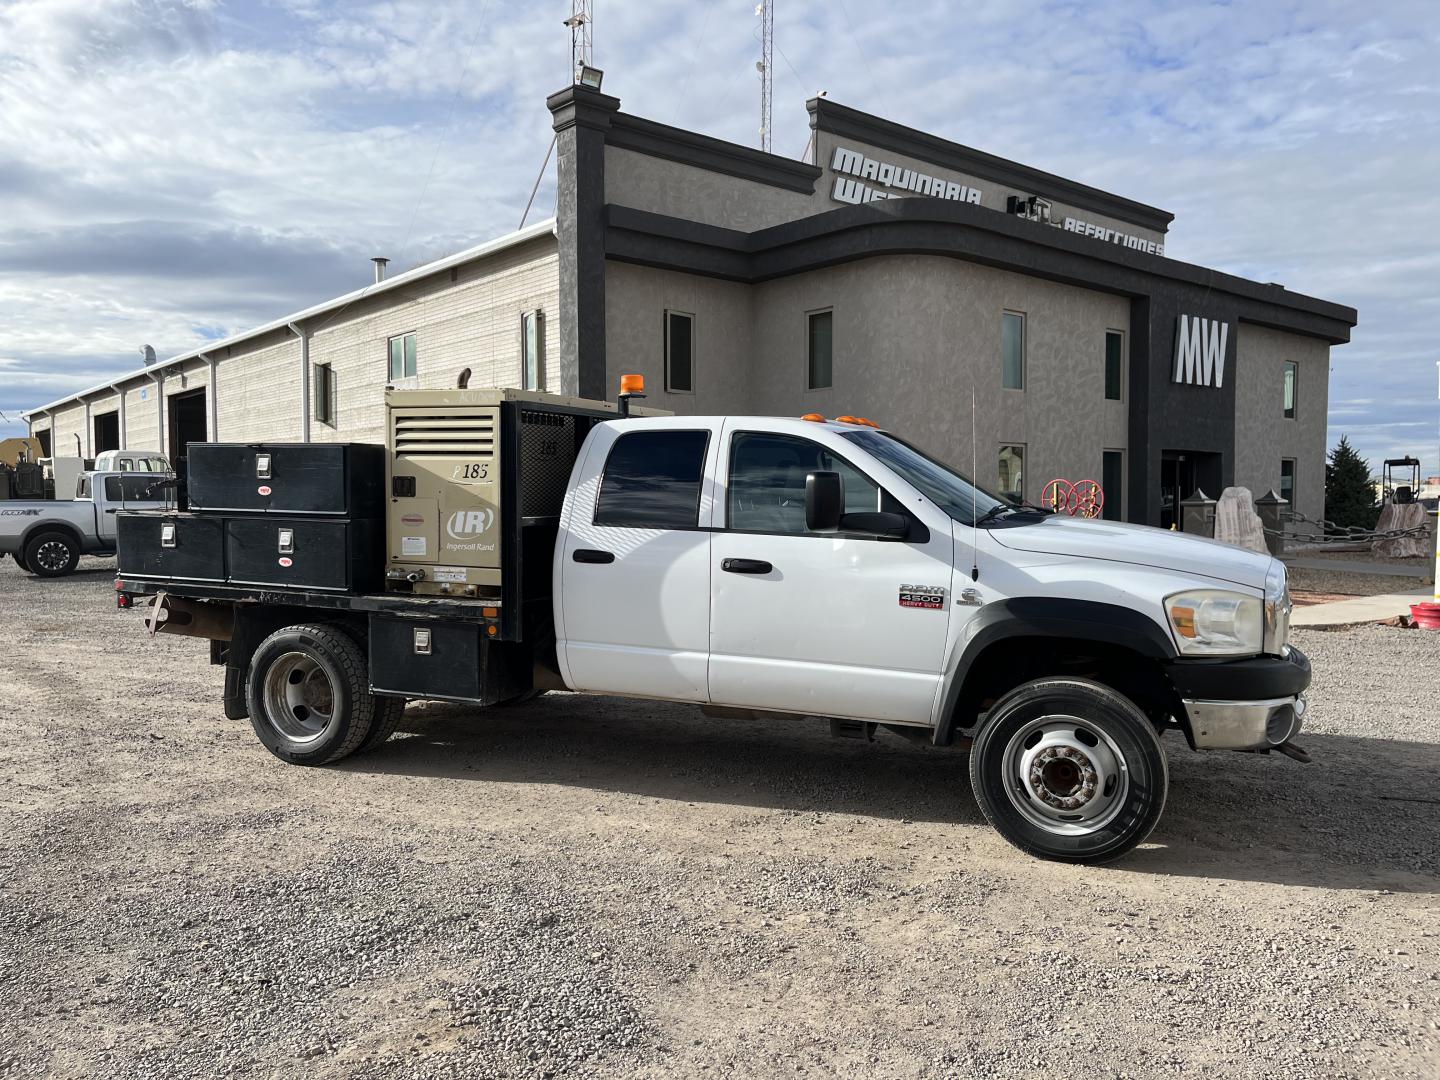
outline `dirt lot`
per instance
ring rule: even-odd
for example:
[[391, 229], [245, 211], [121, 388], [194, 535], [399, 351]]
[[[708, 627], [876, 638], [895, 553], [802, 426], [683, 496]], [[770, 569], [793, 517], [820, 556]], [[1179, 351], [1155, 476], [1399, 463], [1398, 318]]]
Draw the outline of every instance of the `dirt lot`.
[[7, 559], [0, 577], [0, 1077], [983, 1076], [1435, 1077], [1440, 1074], [1440, 635], [1380, 628], [1296, 635], [1317, 666], [1306, 767], [1277, 756], [1196, 755], [1170, 740], [1171, 804], [1150, 842], [1117, 865], [1093, 870], [1035, 862], [1010, 849], [979, 819], [958, 755], [885, 739], [873, 745], [830, 739], [821, 724], [718, 722], [687, 708], [561, 695], [486, 715], [452, 706], [411, 706], [395, 740], [339, 767], [309, 770], [280, 764], [219, 710], [220, 677], [199, 641], [144, 638], [135, 615], [112, 610], [108, 563], [55, 583], [24, 577]]

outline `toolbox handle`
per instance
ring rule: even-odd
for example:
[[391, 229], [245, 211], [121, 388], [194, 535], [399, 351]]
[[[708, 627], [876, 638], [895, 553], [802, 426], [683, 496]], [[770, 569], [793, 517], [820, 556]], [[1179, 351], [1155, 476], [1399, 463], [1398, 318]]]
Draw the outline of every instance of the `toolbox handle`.
[[271, 454], [262, 452], [256, 454], [256, 476], [260, 479], [267, 479], [271, 478], [272, 467], [271, 466]]

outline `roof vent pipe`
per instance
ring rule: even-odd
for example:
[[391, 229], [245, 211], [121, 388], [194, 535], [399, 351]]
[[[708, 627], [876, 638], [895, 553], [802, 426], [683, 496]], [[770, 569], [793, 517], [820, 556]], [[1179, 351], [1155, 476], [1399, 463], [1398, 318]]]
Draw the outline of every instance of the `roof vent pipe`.
[[375, 257], [371, 260], [374, 265], [374, 281], [378, 283], [384, 280], [386, 275], [386, 269], [389, 259], [385, 257]]

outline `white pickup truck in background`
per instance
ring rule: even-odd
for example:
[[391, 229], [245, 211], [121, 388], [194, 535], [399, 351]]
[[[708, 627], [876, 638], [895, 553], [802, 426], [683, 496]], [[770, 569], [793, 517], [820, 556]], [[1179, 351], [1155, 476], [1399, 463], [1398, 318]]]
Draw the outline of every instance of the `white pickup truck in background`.
[[74, 498], [0, 501], [0, 558], [9, 553], [22, 568], [42, 578], [68, 575], [76, 569], [81, 555], [114, 555], [116, 544], [116, 513], [122, 509], [150, 509], [165, 506], [168, 493], [153, 488], [165, 476], [152, 473], [93, 472], [81, 474], [76, 483]]
[[[549, 688], [692, 703], [717, 716], [821, 717], [838, 733], [870, 737], [880, 728], [926, 744], [969, 748], [969, 780], [986, 818], [1014, 845], [1043, 857], [1084, 863], [1116, 858], [1144, 839], [1161, 816], [1169, 781], [1161, 736], [1171, 733], [1194, 749], [1281, 753], [1306, 761], [1292, 739], [1301, 727], [1309, 662], [1287, 643], [1290, 606], [1284, 567], [1270, 556], [1143, 526], [1053, 516], [1009, 504], [868, 421], [747, 417], [615, 417], [612, 406], [531, 396], [500, 417], [495, 444], [515, 446], [499, 467], [507, 558], [525, 561], [488, 598], [323, 593], [131, 579], [121, 550], [120, 604], [151, 596], [150, 627], [211, 638], [213, 661], [227, 665], [226, 714], [249, 717], [262, 743], [285, 761], [319, 765], [380, 744], [394, 728], [404, 697], [433, 697], [489, 704]], [[568, 486], [546, 514], [519, 514], [528, 469], [517, 427], [544, 407], [572, 418], [575, 436], [533, 445], [573, 457]], [[397, 453], [386, 481], [395, 495], [415, 493]], [[460, 429], [458, 406], [443, 421]]]

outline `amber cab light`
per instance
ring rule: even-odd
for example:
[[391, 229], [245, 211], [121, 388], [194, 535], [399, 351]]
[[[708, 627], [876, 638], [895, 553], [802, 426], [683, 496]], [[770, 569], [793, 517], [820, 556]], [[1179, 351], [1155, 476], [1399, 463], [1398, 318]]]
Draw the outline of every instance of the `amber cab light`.
[[836, 422], [851, 424], [855, 424], [859, 422], [854, 416], [848, 415], [842, 415], [836, 418]]
[[801, 419], [805, 421], [824, 423], [826, 419], [822, 414], [812, 412], [803, 415]]
[[644, 394], [644, 376], [640, 374], [622, 374], [620, 380], [620, 394]]

